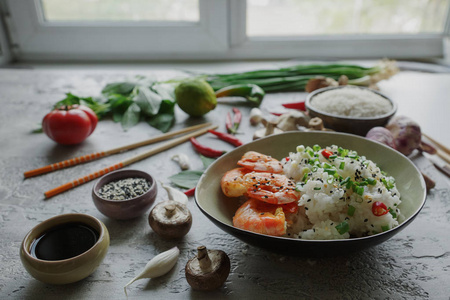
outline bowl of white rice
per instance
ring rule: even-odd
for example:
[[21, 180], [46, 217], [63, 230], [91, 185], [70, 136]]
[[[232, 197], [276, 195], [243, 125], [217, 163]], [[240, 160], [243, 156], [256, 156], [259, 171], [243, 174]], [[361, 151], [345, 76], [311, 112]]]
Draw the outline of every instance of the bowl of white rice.
[[373, 127], [386, 125], [389, 120], [397, 111], [397, 105], [387, 96], [377, 91], [368, 88], [355, 86], [340, 86], [336, 87], [330, 87], [317, 90], [309, 94], [307, 97], [305, 105], [308, 112], [311, 117], [318, 117], [322, 119], [325, 127], [336, 131], [350, 133], [365, 136], [368, 131]]
[[[209, 166], [200, 179], [196, 187], [195, 200], [201, 211], [219, 228], [249, 244], [271, 250], [281, 254], [306, 255], [332, 255], [346, 253], [367, 248], [382, 243], [405, 229], [417, 216], [425, 203], [426, 195], [425, 183], [419, 170], [409, 159], [398, 152], [382, 144], [352, 134], [315, 131], [317, 132], [289, 132], [271, 136], [251, 142], [226, 153]], [[290, 218], [286, 235], [282, 236], [270, 236], [234, 227], [232, 219], [244, 199], [226, 197], [221, 190], [220, 182], [223, 175], [228, 171], [236, 167], [236, 162], [248, 151], [256, 151], [276, 158], [282, 163], [285, 175], [296, 182], [297, 188], [301, 193], [298, 214]], [[321, 153], [325, 150], [330, 151], [331, 155], [326, 157]]]

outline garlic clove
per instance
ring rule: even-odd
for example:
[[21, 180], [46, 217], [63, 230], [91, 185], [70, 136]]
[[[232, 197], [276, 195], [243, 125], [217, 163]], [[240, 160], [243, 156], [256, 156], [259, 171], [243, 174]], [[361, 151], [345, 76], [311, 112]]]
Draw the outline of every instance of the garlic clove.
[[190, 168], [190, 165], [189, 158], [186, 154], [182, 153], [172, 156], [171, 160], [178, 162], [179, 165], [182, 170], [186, 170]]
[[263, 117], [262, 111], [258, 108], [252, 108], [250, 112], [250, 118], [249, 118], [251, 125], [256, 125], [260, 123], [262, 121]]
[[177, 262], [180, 252], [180, 250], [176, 247], [171, 248], [171, 249], [161, 253], [156, 256], [149, 261], [144, 268], [142, 272], [126, 284], [124, 288], [125, 294], [127, 294], [126, 288], [132, 283], [137, 280], [141, 279], [150, 278], [155, 278], [163, 275], [167, 273], [174, 267]]
[[166, 185], [162, 182], [160, 182], [162, 187], [167, 191], [169, 199], [170, 200], [176, 201], [186, 205], [188, 204], [188, 197], [182, 192], [176, 189]]

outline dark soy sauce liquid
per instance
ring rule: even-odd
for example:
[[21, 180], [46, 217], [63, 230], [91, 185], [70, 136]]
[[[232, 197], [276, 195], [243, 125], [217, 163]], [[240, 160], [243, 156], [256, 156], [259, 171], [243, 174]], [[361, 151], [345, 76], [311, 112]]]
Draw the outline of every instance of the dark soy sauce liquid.
[[42, 260], [50, 260], [48, 261], [62, 260], [77, 256], [89, 250], [97, 241], [99, 237], [99, 233], [91, 227], [85, 224], [79, 223], [68, 223], [53, 228], [43, 234], [32, 242], [30, 249], [30, 252], [32, 256]]

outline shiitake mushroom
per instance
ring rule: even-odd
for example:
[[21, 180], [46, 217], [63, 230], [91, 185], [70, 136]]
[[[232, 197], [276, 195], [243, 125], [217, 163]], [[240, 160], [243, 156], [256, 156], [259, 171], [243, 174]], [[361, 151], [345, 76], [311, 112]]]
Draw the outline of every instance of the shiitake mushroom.
[[185, 274], [187, 281], [192, 288], [196, 290], [209, 291], [220, 288], [226, 280], [230, 272], [230, 260], [226, 253], [220, 250], [209, 250], [204, 246], [199, 246], [197, 249], [197, 256], [188, 261], [185, 268]]
[[192, 215], [187, 206], [177, 201], [167, 200], [156, 205], [150, 212], [148, 219], [150, 227], [161, 237], [167, 239], [176, 239], [185, 236], [189, 231], [192, 225]]

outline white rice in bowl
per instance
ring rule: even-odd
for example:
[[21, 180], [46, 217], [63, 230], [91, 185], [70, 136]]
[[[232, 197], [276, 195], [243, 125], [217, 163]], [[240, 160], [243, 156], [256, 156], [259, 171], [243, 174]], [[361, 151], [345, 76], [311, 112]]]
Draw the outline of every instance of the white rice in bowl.
[[356, 87], [347, 86], [339, 89], [333, 89], [319, 93], [312, 98], [310, 104], [319, 111], [335, 115], [347, 117], [358, 117], [367, 118], [379, 116], [389, 113], [394, 108], [389, 100], [370, 90]]
[[[375, 163], [358, 154], [354, 151], [344, 149], [335, 145], [326, 148], [326, 152], [316, 145], [312, 147], [298, 146], [295, 153], [290, 153], [288, 157], [282, 160], [285, 175], [295, 181], [298, 189], [302, 194], [299, 204], [300, 209], [296, 215], [289, 217], [287, 235], [294, 238], [324, 240], [366, 236], [376, 234], [390, 229], [397, 226], [404, 219], [398, 207], [401, 202], [399, 193], [395, 185], [395, 180], [380, 170]], [[378, 207], [381, 212], [376, 212]]]

